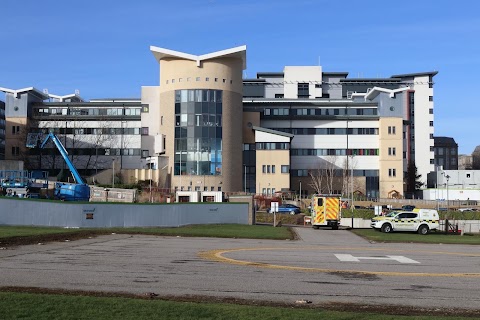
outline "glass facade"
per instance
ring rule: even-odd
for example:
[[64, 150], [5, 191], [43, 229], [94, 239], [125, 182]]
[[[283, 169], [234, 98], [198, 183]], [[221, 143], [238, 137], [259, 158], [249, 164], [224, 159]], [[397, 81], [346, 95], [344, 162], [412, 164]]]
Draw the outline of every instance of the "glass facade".
[[194, 90], [175, 90], [175, 140], [174, 175], [222, 175], [222, 90], [215, 90], [196, 89]]

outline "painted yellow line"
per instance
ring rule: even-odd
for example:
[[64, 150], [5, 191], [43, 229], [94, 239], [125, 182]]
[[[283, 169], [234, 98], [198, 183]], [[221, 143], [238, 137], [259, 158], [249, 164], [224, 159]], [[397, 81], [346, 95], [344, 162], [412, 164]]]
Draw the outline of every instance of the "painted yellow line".
[[[367, 251], [379, 251], [398, 252], [412, 252], [407, 250], [397, 249], [361, 248], [339, 247], [313, 247], [289, 248], [267, 248], [250, 248], [228, 249], [222, 249], [200, 252], [199, 256], [204, 259], [230, 264], [248, 266], [272, 269], [278, 269], [309, 272], [324, 273], [349, 274], [378, 275], [388, 276], [423, 277], [452, 277], [475, 278], [480, 278], [480, 273], [431, 273], [409, 272], [368, 271], [358, 270], [349, 270], [329, 269], [279, 265], [233, 259], [222, 256], [228, 253], [242, 251], [261, 251], [284, 250], [311, 250], [326, 249], [343, 250], [356, 251], [360, 250]], [[416, 253], [423, 252], [432, 254], [441, 254], [465, 256], [471, 256], [475, 257], [480, 256], [480, 254], [462, 253], [422, 251], [415, 251]]]

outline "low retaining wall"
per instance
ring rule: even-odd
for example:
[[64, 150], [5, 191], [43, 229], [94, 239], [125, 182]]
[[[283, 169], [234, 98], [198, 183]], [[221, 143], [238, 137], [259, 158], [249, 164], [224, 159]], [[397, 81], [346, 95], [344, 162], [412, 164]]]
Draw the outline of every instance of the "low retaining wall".
[[[480, 233], [480, 220], [457, 220], [451, 221], [449, 222], [458, 225], [459, 230], [463, 230], [464, 232], [471, 233]], [[354, 228], [371, 228], [370, 225], [371, 220], [367, 220], [359, 218], [354, 218], [353, 225], [354, 223]], [[341, 226], [347, 227], [351, 227], [352, 223], [352, 218], [341, 218]], [[441, 220], [440, 223], [442, 225], [443, 220]]]
[[194, 224], [249, 224], [249, 216], [248, 203], [196, 203], [174, 204], [126, 204], [104, 203], [80, 203], [59, 202], [23, 199], [0, 198], [0, 225], [20, 225], [43, 226], [72, 227], [172, 227]]

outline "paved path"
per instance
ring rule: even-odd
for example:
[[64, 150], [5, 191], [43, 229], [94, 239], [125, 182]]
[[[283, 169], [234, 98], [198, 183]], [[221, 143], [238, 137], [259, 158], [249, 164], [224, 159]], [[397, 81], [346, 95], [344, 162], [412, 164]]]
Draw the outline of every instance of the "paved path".
[[305, 299], [318, 303], [335, 301], [374, 304], [392, 304], [406, 306], [464, 308], [480, 309], [480, 250], [477, 246], [414, 244], [385, 244], [371, 243], [345, 230], [314, 230], [310, 228], [296, 228], [300, 241], [286, 241], [168, 237], [113, 235], [77, 241], [27, 246], [0, 251], [0, 286], [21, 286], [137, 293], [152, 292], [164, 295], [201, 295], [287, 302]]

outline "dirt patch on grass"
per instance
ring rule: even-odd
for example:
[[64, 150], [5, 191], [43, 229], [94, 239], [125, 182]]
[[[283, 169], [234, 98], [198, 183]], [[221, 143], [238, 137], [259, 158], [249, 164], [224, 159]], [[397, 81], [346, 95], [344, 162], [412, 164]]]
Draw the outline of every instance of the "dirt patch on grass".
[[70, 241], [78, 240], [101, 235], [109, 234], [110, 232], [105, 231], [101, 230], [81, 230], [69, 233], [51, 234], [47, 234], [27, 236], [17, 236], [5, 238], [0, 238], [0, 247], [10, 247], [35, 244], [52, 242], [69, 240]]
[[476, 318], [480, 317], [480, 310], [444, 308], [422, 308], [407, 306], [364, 305], [360, 304], [334, 302], [322, 304], [301, 304], [286, 302], [285, 303], [259, 300], [249, 300], [232, 298], [195, 295], [179, 296], [159, 295], [152, 292], [147, 292], [142, 294], [120, 293], [96, 291], [66, 290], [29, 287], [0, 287], [0, 292], [10, 292], [40, 294], [49, 294], [75, 296], [107, 297], [116, 297], [133, 299], [162, 300], [180, 302], [211, 303], [221, 303], [241, 305], [290, 308], [307, 309], [321, 309], [335, 311], [358, 313], [358, 312], [390, 315], [415, 316], [471, 317]]

